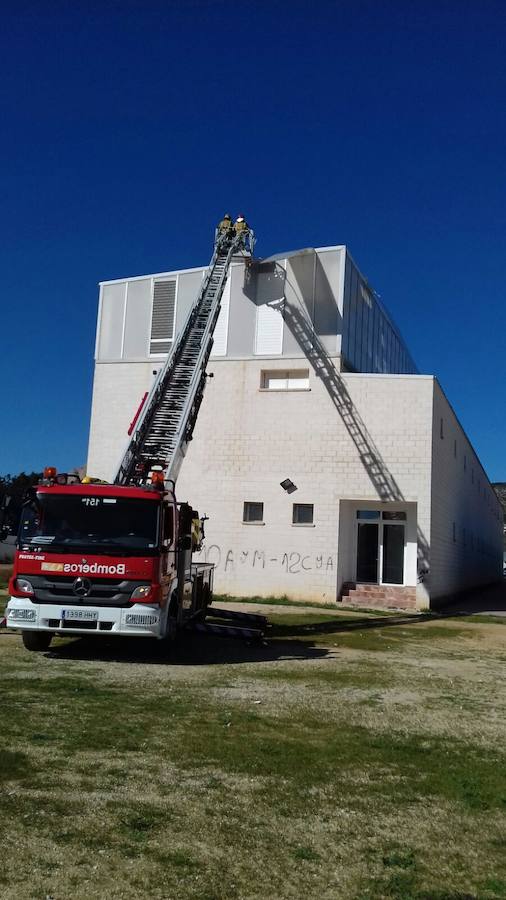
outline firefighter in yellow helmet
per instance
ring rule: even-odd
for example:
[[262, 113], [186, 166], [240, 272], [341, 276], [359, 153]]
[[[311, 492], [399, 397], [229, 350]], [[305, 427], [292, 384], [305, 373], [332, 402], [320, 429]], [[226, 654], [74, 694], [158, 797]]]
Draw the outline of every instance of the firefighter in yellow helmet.
[[240, 213], [234, 224], [234, 228], [236, 239], [241, 246], [252, 254], [253, 252], [254, 240], [254, 236], [253, 232], [242, 213]]
[[227, 213], [219, 223], [216, 228], [215, 238], [215, 242], [221, 244], [222, 242], [226, 244], [234, 238], [234, 230], [232, 220], [230, 214]]
[[222, 236], [228, 233], [233, 228], [231, 216], [227, 213], [219, 223], [217, 227], [220, 235]]
[[237, 217], [237, 218], [234, 224], [234, 229], [237, 236], [245, 236], [250, 231], [249, 226], [246, 221], [242, 213]]

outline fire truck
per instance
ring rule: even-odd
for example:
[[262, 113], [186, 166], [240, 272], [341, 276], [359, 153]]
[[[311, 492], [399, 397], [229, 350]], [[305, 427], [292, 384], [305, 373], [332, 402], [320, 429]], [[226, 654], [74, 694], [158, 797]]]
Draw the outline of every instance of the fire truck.
[[192, 559], [204, 540], [204, 521], [189, 503], [178, 503], [175, 490], [176, 479], [192, 436], [208, 377], [206, 371], [223, 293], [231, 262], [238, 255], [252, 261], [253, 233], [239, 236], [216, 234], [213, 256], [199, 292], [186, 321], [149, 393], [145, 395], [130, 427], [128, 441], [112, 484], [57, 472], [52, 466], [45, 469], [42, 481], [28, 492], [22, 507], [6, 620], [7, 629], [20, 629], [25, 647], [32, 651], [47, 650], [54, 634], [140, 636], [171, 639], [183, 627], [251, 637], [261, 636], [266, 619], [212, 608], [213, 566]]

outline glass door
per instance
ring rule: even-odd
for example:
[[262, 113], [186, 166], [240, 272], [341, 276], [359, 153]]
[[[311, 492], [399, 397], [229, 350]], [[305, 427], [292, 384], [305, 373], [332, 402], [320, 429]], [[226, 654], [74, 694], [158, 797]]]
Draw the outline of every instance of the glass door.
[[405, 537], [406, 512], [398, 510], [356, 510], [357, 526], [356, 581], [363, 583], [399, 585], [404, 584]]
[[378, 553], [379, 523], [359, 522], [358, 521], [357, 549], [357, 574], [356, 578], [357, 582], [374, 583], [378, 583]]
[[404, 580], [404, 524], [390, 523], [383, 522], [382, 561], [382, 576], [381, 581], [385, 584], [403, 584]]

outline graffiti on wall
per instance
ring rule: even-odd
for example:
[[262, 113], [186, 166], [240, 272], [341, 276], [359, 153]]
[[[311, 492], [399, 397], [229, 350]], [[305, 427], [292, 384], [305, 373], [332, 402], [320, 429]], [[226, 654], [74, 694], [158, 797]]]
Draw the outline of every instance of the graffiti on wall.
[[223, 548], [217, 544], [211, 544], [203, 550], [202, 556], [205, 562], [213, 563], [217, 569], [227, 573], [234, 573], [242, 569], [248, 569], [257, 571], [270, 569], [283, 572], [290, 575], [299, 575], [312, 572], [334, 573], [336, 564], [336, 556], [322, 553], [318, 554], [306, 554], [293, 551], [287, 551], [272, 557], [269, 552], [261, 549], [235, 550], [231, 548]]

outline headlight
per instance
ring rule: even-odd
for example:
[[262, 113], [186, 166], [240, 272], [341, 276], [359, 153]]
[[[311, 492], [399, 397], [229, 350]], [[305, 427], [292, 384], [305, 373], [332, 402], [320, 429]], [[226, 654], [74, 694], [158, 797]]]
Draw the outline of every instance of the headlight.
[[151, 584], [144, 584], [142, 585], [138, 585], [134, 590], [131, 595], [131, 600], [145, 600], [149, 598], [151, 593]]
[[20, 594], [24, 594], [29, 596], [33, 596], [34, 592], [32, 584], [27, 580], [23, 578], [16, 578], [15, 585], [16, 589]]

